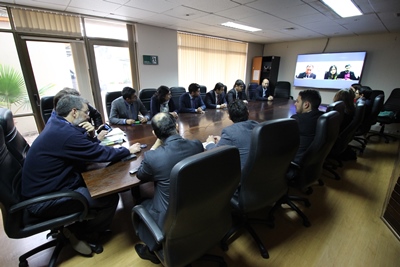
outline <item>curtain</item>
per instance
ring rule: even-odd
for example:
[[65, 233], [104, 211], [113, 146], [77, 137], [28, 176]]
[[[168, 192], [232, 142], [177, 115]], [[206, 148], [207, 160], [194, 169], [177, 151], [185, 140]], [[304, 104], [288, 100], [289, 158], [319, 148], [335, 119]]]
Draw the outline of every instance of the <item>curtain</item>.
[[178, 58], [179, 86], [183, 86], [187, 89], [190, 83], [196, 83], [206, 86], [208, 91], [212, 90], [217, 82], [221, 82], [228, 86], [228, 90], [233, 87], [234, 82], [238, 79], [244, 80], [245, 76], [247, 52], [247, 43], [218, 38], [180, 32], [178, 32]]

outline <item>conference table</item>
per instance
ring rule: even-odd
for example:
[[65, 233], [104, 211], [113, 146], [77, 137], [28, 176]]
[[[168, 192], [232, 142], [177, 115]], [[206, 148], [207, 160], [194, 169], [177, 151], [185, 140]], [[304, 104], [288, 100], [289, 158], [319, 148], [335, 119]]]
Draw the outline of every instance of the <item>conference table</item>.
[[[130, 161], [111, 163], [105, 163], [91, 164], [86, 172], [82, 173], [83, 178], [92, 197], [96, 198], [110, 194], [121, 192], [139, 185], [140, 181], [135, 174], [131, 175], [129, 171], [140, 166], [144, 153], [149, 150], [156, 140], [156, 138], [152, 133], [152, 128], [149, 122], [146, 124], [124, 125], [110, 125], [113, 127], [117, 127], [124, 131], [126, 142], [116, 146], [123, 146], [128, 147], [135, 143], [147, 144], [147, 147], [137, 154], [137, 158]], [[229, 117], [227, 109], [207, 109], [204, 114], [188, 113], [180, 113], [177, 120], [179, 133], [183, 138], [190, 139], [197, 139], [204, 143], [209, 135], [221, 135], [222, 129], [233, 124]], [[295, 113], [294, 100], [277, 98], [272, 101], [249, 101], [248, 105], [249, 113], [249, 119], [259, 122], [283, 118], [288, 118]]]

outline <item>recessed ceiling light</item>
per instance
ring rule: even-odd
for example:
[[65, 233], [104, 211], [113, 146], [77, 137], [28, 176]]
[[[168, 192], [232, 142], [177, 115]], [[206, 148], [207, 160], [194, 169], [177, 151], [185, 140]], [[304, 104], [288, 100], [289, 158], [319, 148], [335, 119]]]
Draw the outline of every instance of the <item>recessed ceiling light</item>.
[[227, 23], [222, 23], [221, 25], [242, 30], [253, 32], [257, 31], [261, 31], [263, 29], [260, 29], [244, 25], [232, 22], [225, 22]]
[[359, 9], [352, 1], [353, 0], [322, 0], [322, 2], [323, 2], [328, 6], [336, 13], [340, 16], [343, 17], [349, 17], [363, 15]]

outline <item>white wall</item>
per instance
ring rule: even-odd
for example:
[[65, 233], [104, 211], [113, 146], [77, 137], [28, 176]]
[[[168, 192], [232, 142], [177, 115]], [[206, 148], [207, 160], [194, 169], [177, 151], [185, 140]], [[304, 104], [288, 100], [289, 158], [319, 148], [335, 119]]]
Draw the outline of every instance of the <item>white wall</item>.
[[[157, 88], [161, 85], [165, 85], [169, 87], [178, 86], [178, 63], [177, 40], [177, 31], [140, 24], [137, 24], [136, 27], [137, 49], [138, 63], [138, 68], [140, 80], [140, 88]], [[158, 65], [143, 65], [143, 55], [154, 55], [158, 56]]]
[[[293, 85], [293, 80], [297, 55], [300, 54], [330, 52], [366, 51], [367, 55], [364, 68], [361, 84], [369, 86], [373, 89], [377, 89], [385, 91], [385, 98], [388, 97], [392, 89], [400, 87], [400, 34], [392, 34], [366, 35], [354, 37], [341, 37], [326, 39], [317, 39], [302, 41], [288, 42], [269, 44], [264, 45], [263, 56], [279, 56], [281, 57], [278, 81], [290, 81]], [[334, 95], [338, 90], [321, 90], [322, 103], [331, 103]], [[299, 91], [305, 89], [292, 87], [291, 95], [296, 98]]]

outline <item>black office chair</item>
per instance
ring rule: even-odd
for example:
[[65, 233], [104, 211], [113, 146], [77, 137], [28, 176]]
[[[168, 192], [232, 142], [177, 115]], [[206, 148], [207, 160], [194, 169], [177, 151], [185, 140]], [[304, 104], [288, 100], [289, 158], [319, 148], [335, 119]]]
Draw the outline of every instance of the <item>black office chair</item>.
[[274, 93], [274, 98], [284, 98], [288, 99], [292, 98], [290, 94], [291, 87], [291, 83], [287, 81], [279, 81], [275, 84]]
[[[321, 176], [324, 162], [328, 154], [331, 150], [338, 136], [340, 125], [340, 114], [336, 111], [330, 111], [320, 116], [317, 122], [316, 133], [313, 141], [305, 152], [300, 164], [296, 164], [292, 162], [290, 173], [295, 173], [295, 177], [290, 177], [290, 185], [299, 189], [309, 194], [313, 192], [311, 185], [318, 181], [320, 185], [324, 185]], [[298, 200], [303, 201], [307, 204], [308, 199], [295, 196], [290, 196], [290, 200]]]
[[54, 96], [44, 96], [40, 98], [40, 109], [42, 118], [45, 124], [46, 124], [51, 115], [51, 114], [53, 110], [53, 102]]
[[114, 91], [112, 92], [107, 92], [105, 97], [106, 109], [107, 114], [108, 118], [110, 116], [111, 106], [112, 101], [121, 96], [121, 91]]
[[26, 141], [24, 137], [20, 134], [14, 124], [14, 120], [12, 112], [8, 109], [4, 108], [0, 108], [0, 124], [3, 129], [5, 136], [5, 140], [7, 148], [10, 152], [18, 161], [22, 166], [23, 164], [30, 146]]
[[336, 180], [341, 179], [340, 175], [334, 170], [338, 167], [342, 167], [343, 166], [341, 157], [348, 147], [349, 143], [353, 140], [356, 131], [362, 123], [364, 116], [365, 110], [365, 106], [363, 103], [359, 103], [356, 107], [355, 113], [353, 119], [347, 127], [341, 132], [339, 134], [332, 148], [327, 157], [323, 166], [327, 171], [333, 174]]
[[240, 187], [230, 201], [234, 209], [234, 215], [238, 215], [239, 219], [221, 242], [221, 245], [224, 250], [228, 249], [227, 240], [238, 230], [243, 227], [249, 232], [257, 244], [263, 258], [269, 258], [269, 255], [262, 242], [250, 224], [253, 220], [248, 218], [248, 214], [266, 207], [271, 206], [287, 194], [288, 188], [286, 177], [286, 173], [291, 161], [294, 157], [297, 151], [299, 144], [299, 130], [297, 122], [292, 119], [279, 119], [265, 122], [258, 125], [253, 129], [251, 136], [251, 144], [248, 158], [242, 172]]
[[[13, 156], [9, 151], [5, 143], [3, 128], [0, 125], [0, 171], [1, 175], [0, 182], [0, 206], [2, 213], [2, 217], [4, 230], [9, 238], [18, 239], [29, 237], [47, 230], [52, 231], [47, 235], [55, 238], [47, 243], [35, 248], [19, 257], [19, 266], [22, 267], [28, 266], [27, 258], [39, 252], [54, 246], [56, 247], [52, 255], [48, 266], [55, 266], [59, 254], [63, 246], [68, 243], [67, 233], [64, 229], [64, 225], [71, 224], [78, 221], [94, 218], [94, 213], [89, 213], [87, 200], [80, 194], [72, 191], [66, 192], [51, 193], [23, 201], [20, 194], [20, 188], [22, 169], [21, 165]], [[50, 219], [40, 219], [31, 215], [27, 210], [27, 206], [49, 200], [67, 197], [76, 200], [77, 205], [82, 205], [82, 211], [65, 215]], [[89, 251], [92, 248], [88, 247]]]
[[248, 91], [247, 93], [250, 101], [251, 100], [255, 100], [256, 98], [256, 88], [259, 86], [258, 83], [249, 83], [248, 87]]
[[200, 95], [203, 101], [205, 101], [205, 99], [207, 91], [207, 87], [203, 85], [200, 85]]
[[351, 146], [354, 148], [358, 150], [362, 154], [364, 151], [368, 141], [364, 136], [367, 135], [370, 130], [372, 125], [376, 124], [378, 116], [381, 111], [383, 107], [384, 101], [384, 96], [382, 95], [378, 95], [373, 101], [372, 105], [371, 110], [368, 114], [367, 110], [367, 106], [365, 109], [366, 109], [364, 119], [360, 126], [357, 130], [355, 134], [355, 136], [353, 140], [359, 143], [360, 143], [361, 147], [357, 146]]
[[326, 112], [328, 112], [334, 110], [338, 112], [340, 116], [340, 123], [342, 123], [345, 113], [345, 106], [344, 102], [340, 100], [332, 103], [326, 108]]
[[147, 110], [150, 111], [150, 104], [152, 96], [154, 95], [157, 90], [156, 88], [144, 88], [139, 91], [139, 98]]
[[179, 99], [182, 94], [186, 93], [186, 89], [183, 87], [172, 87], [170, 88], [171, 92], [171, 98], [172, 98], [176, 108], [178, 111], [180, 108], [180, 106]]
[[377, 136], [382, 137], [384, 138], [386, 143], [389, 143], [390, 138], [394, 141], [398, 139], [394, 136], [390, 136], [392, 135], [385, 134], [385, 125], [393, 123], [399, 123], [400, 121], [400, 88], [396, 88], [392, 90], [392, 91], [385, 103], [384, 103], [382, 111], [378, 114], [377, 121], [380, 124], [381, 128], [379, 132], [379, 133], [370, 134], [367, 138], [368, 140], [373, 136]]
[[[170, 200], [164, 224], [160, 228], [143, 206], [139, 205], [134, 207], [132, 211], [132, 220], [137, 233], [138, 225], [141, 220], [147, 225], [160, 247], [154, 251], [164, 266], [185, 266], [199, 259], [219, 242], [232, 225], [230, 200], [239, 183], [241, 171], [239, 153], [237, 148], [230, 146], [223, 146], [186, 158], [175, 165], [170, 174]], [[223, 266], [224, 262], [222, 258], [210, 255], [202, 259], [210, 259], [218, 261]]]

